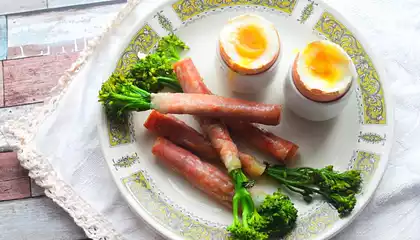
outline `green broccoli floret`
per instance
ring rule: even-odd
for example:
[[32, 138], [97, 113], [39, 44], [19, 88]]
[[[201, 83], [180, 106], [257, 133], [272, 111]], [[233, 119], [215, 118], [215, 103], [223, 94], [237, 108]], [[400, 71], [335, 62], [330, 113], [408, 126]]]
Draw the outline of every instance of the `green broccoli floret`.
[[333, 166], [330, 165], [315, 172], [314, 177], [316, 182], [319, 182], [320, 188], [329, 191], [337, 192], [356, 193], [358, 192], [362, 181], [360, 171], [355, 170], [351, 170], [340, 173], [334, 171]]
[[105, 107], [107, 114], [112, 117], [118, 119], [124, 114], [129, 111], [137, 111], [148, 110], [152, 108], [150, 103], [151, 99], [150, 93], [133, 85], [132, 80], [121, 74], [113, 73], [107, 81], [103, 83], [100, 91], [99, 92], [99, 100]]
[[148, 55], [133, 66], [128, 74], [129, 78], [134, 79], [133, 84], [141, 88], [150, 92], [157, 92], [163, 89], [165, 86], [178, 92], [182, 92], [182, 89], [173, 70], [171, 62], [167, 58], [156, 53], [153, 53]]
[[156, 51], [146, 56], [130, 67], [130, 71], [128, 72], [128, 76], [130, 79], [134, 79], [133, 84], [149, 92], [157, 92], [163, 89], [165, 86], [178, 92], [182, 92], [182, 89], [178, 81], [175, 73], [173, 69], [173, 63], [179, 61], [181, 52], [188, 49], [188, 46], [175, 35], [171, 34], [160, 39]]
[[174, 34], [170, 34], [170, 35], [163, 37], [159, 42], [156, 51], [160, 56], [165, 56], [173, 63], [179, 60], [181, 52], [185, 50], [189, 50], [189, 47], [181, 40]]
[[261, 229], [266, 232], [271, 236], [282, 237], [291, 231], [295, 227], [297, 218], [297, 210], [292, 202], [289, 197], [283, 194], [279, 190], [271, 195], [267, 195], [265, 199], [257, 211], [265, 220], [265, 227]]
[[324, 197], [330, 204], [336, 208], [341, 217], [344, 217], [351, 213], [357, 203], [356, 195], [360, 190], [362, 181], [361, 172], [357, 170], [350, 170], [342, 172], [334, 171], [333, 166], [328, 166], [321, 169], [316, 169], [307, 167], [301, 168], [287, 168], [283, 166], [271, 166], [267, 168], [266, 173], [270, 176], [276, 179], [289, 190], [296, 192], [302, 195], [304, 200], [308, 202], [312, 201], [314, 195], [318, 194]]
[[349, 194], [345, 194], [331, 193], [329, 196], [329, 202], [336, 208], [340, 215], [342, 217], [346, 216], [351, 213], [355, 206], [357, 201], [355, 194], [351, 193]]
[[[234, 215], [234, 223], [228, 227], [232, 239], [242, 240], [253, 239], [260, 240], [267, 239], [271, 236], [282, 237], [291, 231], [295, 226], [297, 218], [297, 210], [294, 206], [289, 197], [283, 194], [279, 190], [271, 195], [269, 195], [262, 191], [260, 191], [255, 187], [250, 190], [250, 194], [247, 190], [246, 193], [239, 191], [238, 194], [247, 196], [247, 200], [241, 204], [242, 210], [242, 220], [240, 220], [236, 210], [236, 198], [233, 199]], [[253, 199], [248, 199], [251, 193]]]
[[258, 231], [254, 229], [251, 227], [246, 227], [242, 225], [232, 225], [228, 227], [228, 231], [231, 233], [230, 239], [243, 240], [261, 240], [268, 239], [268, 234], [263, 232]]

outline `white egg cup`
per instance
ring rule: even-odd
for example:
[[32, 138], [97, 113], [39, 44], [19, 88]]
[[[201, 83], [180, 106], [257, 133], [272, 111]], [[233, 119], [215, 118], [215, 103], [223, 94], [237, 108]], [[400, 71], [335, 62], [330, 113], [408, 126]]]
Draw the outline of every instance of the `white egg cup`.
[[349, 99], [352, 94], [354, 90], [355, 84], [357, 77], [353, 77], [350, 87], [344, 95], [338, 99], [330, 102], [317, 102], [310, 99], [301, 94], [301, 92], [297, 89], [293, 80], [292, 73], [293, 63], [291, 65], [285, 79], [284, 90], [285, 106], [297, 115], [305, 119], [312, 121], [324, 121], [329, 120], [338, 116], [343, 110], [348, 103]]
[[219, 61], [222, 72], [222, 76], [226, 82], [230, 90], [239, 93], [249, 94], [253, 93], [257, 93], [262, 91], [268, 87], [273, 81], [275, 77], [278, 68], [277, 66], [281, 59], [282, 55], [282, 44], [280, 40], [280, 50], [279, 54], [277, 58], [271, 67], [264, 72], [252, 75], [247, 75], [241, 74], [231, 69], [226, 63], [221, 56], [220, 52], [219, 43], [217, 45], [217, 57]]

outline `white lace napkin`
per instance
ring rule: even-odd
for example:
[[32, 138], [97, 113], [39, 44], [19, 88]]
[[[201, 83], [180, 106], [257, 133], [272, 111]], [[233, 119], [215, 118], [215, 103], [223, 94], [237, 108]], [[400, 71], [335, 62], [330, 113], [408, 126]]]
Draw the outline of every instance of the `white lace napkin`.
[[[67, 211], [92, 239], [157, 239], [161, 238], [144, 224], [130, 209], [119, 193], [106, 166], [99, 145], [96, 126], [99, 116], [99, 105], [97, 101], [97, 92], [100, 86], [98, 79], [111, 73], [105, 71], [107, 64], [115, 64], [114, 60], [101, 55], [101, 50], [105, 48], [109, 51], [118, 51], [117, 46], [126, 45], [124, 36], [130, 34], [118, 25], [126, 17], [133, 21], [140, 14], [146, 14], [157, 1], [141, 1], [142, 7], [136, 8], [135, 14], [129, 14], [137, 2], [131, 0], [121, 12], [103, 37], [94, 40], [84, 55], [61, 80], [59, 85], [54, 91], [52, 100], [36, 112], [23, 116], [21, 120], [9, 122], [2, 130], [6, 137], [9, 147], [19, 149], [19, 158], [23, 166], [30, 170], [30, 175], [40, 185], [46, 188], [46, 194]], [[338, 239], [419, 239], [420, 233], [420, 126], [420, 0], [402, 0], [398, 1], [382, 0], [352, 0], [329, 0], [329, 4], [340, 12], [357, 28], [384, 63], [390, 82], [388, 91], [392, 91], [396, 104], [396, 121], [394, 146], [387, 171], [378, 189], [371, 202], [364, 211], [353, 223], [337, 236]], [[95, 57], [98, 61], [85, 64], [86, 57]], [[98, 70], [86, 72], [84, 68], [94, 68]], [[85, 66], [76, 74], [81, 64]], [[97, 51], [92, 53], [95, 44]], [[61, 93], [66, 89], [66, 95]]]

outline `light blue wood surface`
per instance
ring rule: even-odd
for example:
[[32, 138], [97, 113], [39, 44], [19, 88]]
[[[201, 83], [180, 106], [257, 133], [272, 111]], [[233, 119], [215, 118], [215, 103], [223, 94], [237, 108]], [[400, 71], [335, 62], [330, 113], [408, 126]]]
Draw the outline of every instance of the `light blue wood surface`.
[[4, 15], [18, 13], [34, 11], [47, 9], [47, 0], [0, 0], [0, 15]]
[[48, 0], [48, 8], [56, 8], [72, 6], [83, 5], [97, 3], [117, 2], [122, 2], [118, 0]]
[[50, 199], [44, 196], [45, 197], [41, 197], [2, 202], [0, 205], [0, 213], [2, 220], [0, 223], [0, 239], [9, 240], [31, 239], [32, 240], [74, 240], [87, 239], [82, 229], [75, 224], [70, 216]]
[[0, 60], [4, 60], [6, 58], [7, 54], [7, 49], [8, 45], [7, 40], [7, 21], [5, 16], [0, 16]]
[[0, 0], [0, 15], [18, 14], [36, 11], [40, 11], [60, 8], [75, 7], [92, 4], [113, 3], [119, 3], [126, 2], [126, 0]]
[[15, 15], [7, 17], [8, 31], [8, 47], [17, 47], [25, 45], [58, 44], [63, 42], [74, 41], [75, 39], [96, 37], [99, 34], [106, 28], [106, 24], [116, 15], [123, 5], [121, 4], [111, 4], [109, 5], [92, 7], [80, 9], [75, 9], [57, 10], [28, 15]]

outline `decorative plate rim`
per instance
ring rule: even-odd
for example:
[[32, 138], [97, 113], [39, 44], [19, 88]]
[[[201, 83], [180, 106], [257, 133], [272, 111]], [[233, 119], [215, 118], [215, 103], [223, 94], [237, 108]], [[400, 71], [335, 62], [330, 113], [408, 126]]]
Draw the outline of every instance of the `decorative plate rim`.
[[339, 233], [349, 225], [360, 215], [371, 200], [379, 185], [383, 177], [389, 161], [389, 156], [393, 145], [392, 140], [394, 136], [395, 123], [394, 114], [394, 100], [392, 94], [390, 94], [387, 79], [383, 62], [373, 50], [368, 47], [369, 43], [361, 33], [340, 13], [323, 0], [317, 0], [323, 5], [324, 9], [331, 13], [342, 22], [341, 23], [353, 33], [364, 47], [364, 49], [372, 60], [380, 77], [380, 83], [382, 84], [384, 91], [384, 98], [386, 99], [387, 123], [383, 127], [388, 127], [387, 135], [390, 143], [388, 147], [384, 148], [381, 157], [381, 161], [380, 168], [376, 169], [374, 176], [370, 181], [370, 183], [373, 187], [368, 190], [370, 191], [363, 193], [368, 197], [362, 204], [359, 210], [350, 216], [347, 221], [342, 221], [333, 227], [337, 228], [335, 231], [331, 230], [327, 231], [321, 235], [321, 238], [324, 234], [324, 239], [330, 239]]

